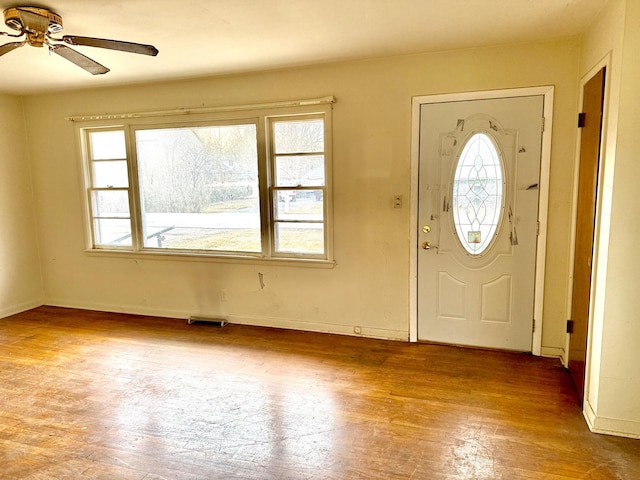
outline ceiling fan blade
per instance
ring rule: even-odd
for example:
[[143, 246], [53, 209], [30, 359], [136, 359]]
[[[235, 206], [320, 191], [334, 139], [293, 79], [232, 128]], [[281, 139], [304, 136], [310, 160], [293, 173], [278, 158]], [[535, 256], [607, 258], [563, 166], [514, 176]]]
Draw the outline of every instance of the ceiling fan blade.
[[51, 45], [50, 48], [53, 52], [61, 56], [94, 75], [104, 74], [110, 71], [109, 69], [76, 51], [64, 45]]
[[26, 30], [33, 32], [40, 32], [44, 33], [48, 32], [50, 20], [48, 16], [43, 16], [21, 8], [17, 8], [22, 22]]
[[12, 42], [2, 45], [0, 45], [0, 56], [1, 56], [10, 52], [17, 48], [21, 47], [26, 43], [24, 42]]
[[104, 39], [89, 37], [66, 35], [62, 37], [62, 41], [68, 44], [78, 46], [86, 46], [102, 48], [152, 56], [155, 56], [159, 53], [156, 47], [152, 45], [141, 44], [116, 40]]

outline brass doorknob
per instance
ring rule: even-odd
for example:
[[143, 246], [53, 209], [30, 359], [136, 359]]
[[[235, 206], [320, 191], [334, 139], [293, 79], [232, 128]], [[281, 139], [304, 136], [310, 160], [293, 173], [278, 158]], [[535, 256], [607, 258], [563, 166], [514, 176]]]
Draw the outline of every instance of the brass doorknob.
[[423, 242], [422, 243], [422, 249], [427, 250], [428, 250], [432, 247], [431, 246], [430, 242], [426, 241], [425, 241]]

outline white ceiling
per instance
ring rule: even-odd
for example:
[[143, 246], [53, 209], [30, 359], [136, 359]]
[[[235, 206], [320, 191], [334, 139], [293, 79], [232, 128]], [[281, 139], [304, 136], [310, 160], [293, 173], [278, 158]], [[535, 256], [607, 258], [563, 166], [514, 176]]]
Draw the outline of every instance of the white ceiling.
[[[0, 0], [0, 10], [13, 6], [44, 6], [62, 15], [64, 27], [62, 34], [90, 36], [153, 44], [161, 51], [156, 58], [87, 47], [73, 47], [111, 69], [106, 75], [93, 76], [46, 49], [26, 46], [0, 57], [0, 93], [33, 94], [56, 90], [92, 87], [242, 72], [335, 61], [492, 45], [571, 36], [582, 33], [594, 19], [608, 0], [53, 0], [45, 4]], [[0, 36], [0, 44], [13, 40]], [[0, 20], [0, 30], [10, 31]]]

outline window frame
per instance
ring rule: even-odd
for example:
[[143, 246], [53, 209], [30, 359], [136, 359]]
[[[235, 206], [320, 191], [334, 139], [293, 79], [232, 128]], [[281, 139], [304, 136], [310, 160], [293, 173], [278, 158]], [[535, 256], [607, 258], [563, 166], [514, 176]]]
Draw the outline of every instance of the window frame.
[[[269, 219], [270, 223], [269, 234], [269, 248], [272, 254], [280, 258], [298, 258], [302, 256], [306, 258], [322, 258], [327, 253], [328, 237], [327, 218], [329, 214], [327, 198], [327, 186], [330, 182], [327, 179], [330, 174], [330, 170], [327, 165], [327, 146], [330, 136], [327, 131], [326, 120], [324, 114], [311, 114], [303, 116], [305, 120], [324, 119], [324, 150], [320, 152], [295, 152], [277, 153], [275, 145], [276, 137], [274, 126], [277, 122], [296, 120], [301, 119], [301, 115], [285, 115], [271, 116], [266, 119], [268, 123], [267, 127], [268, 137], [267, 154], [268, 158], [266, 163], [270, 169], [267, 176], [270, 180], [268, 188], [269, 194]], [[291, 252], [276, 252], [276, 227], [276, 223], [323, 223], [323, 239], [326, 253], [322, 255], [304, 254], [299, 254]], [[315, 156], [320, 154], [324, 157], [324, 186], [278, 186], [276, 177], [277, 157]], [[309, 190], [323, 190], [323, 218], [322, 222], [310, 220], [302, 222], [290, 220], [278, 220], [276, 213], [277, 192], [282, 191], [291, 191], [302, 192]]]
[[[82, 168], [86, 241], [85, 252], [93, 254], [136, 256], [182, 259], [201, 259], [238, 262], [249, 261], [276, 263], [300, 263], [330, 266], [335, 265], [333, 248], [332, 161], [332, 96], [311, 105], [305, 105], [303, 101], [289, 103], [285, 105], [273, 104], [262, 106], [210, 109], [181, 110], [143, 114], [106, 115], [102, 117], [73, 117], [68, 119], [75, 122]], [[236, 125], [241, 123], [256, 124], [256, 139], [261, 238], [261, 252], [232, 252], [220, 250], [203, 250], [156, 248], [144, 246], [138, 162], [134, 136], [137, 130], [203, 126]], [[324, 162], [325, 178], [323, 192], [324, 254], [276, 252], [275, 241], [276, 219], [272, 200], [275, 183], [275, 158], [274, 139], [272, 130], [274, 122], [284, 119], [322, 118], [324, 122]], [[94, 186], [90, 134], [98, 131], [123, 131], [126, 145], [129, 209], [132, 242], [131, 246], [101, 245], [96, 242], [95, 218], [91, 196], [93, 191], [99, 190]], [[304, 190], [308, 187], [299, 186], [286, 188]]]
[[[101, 159], [93, 159], [93, 152], [92, 143], [88, 134], [82, 136], [81, 140], [84, 159], [83, 164], [83, 174], [85, 189], [85, 206], [86, 212], [85, 217], [88, 229], [90, 244], [93, 249], [104, 249], [96, 244], [96, 224], [95, 220], [100, 217], [94, 215], [94, 208], [93, 193], [103, 191], [126, 191], [129, 205], [129, 217], [117, 217], [117, 219], [129, 219], [129, 223], [131, 231], [131, 246], [123, 246], [113, 245], [109, 248], [120, 251], [130, 251], [135, 245], [135, 238], [133, 230], [134, 222], [134, 213], [133, 206], [136, 200], [132, 198], [131, 185], [131, 173], [130, 153], [126, 147], [125, 152], [125, 158]], [[93, 162], [114, 162], [117, 161], [126, 161], [128, 185], [125, 187], [95, 187]], [[113, 125], [104, 127], [92, 128], [91, 131], [96, 133], [122, 131], [125, 137], [125, 146], [128, 146], [127, 131], [123, 129], [121, 125]], [[109, 219], [109, 217], [102, 217], [103, 219]]]

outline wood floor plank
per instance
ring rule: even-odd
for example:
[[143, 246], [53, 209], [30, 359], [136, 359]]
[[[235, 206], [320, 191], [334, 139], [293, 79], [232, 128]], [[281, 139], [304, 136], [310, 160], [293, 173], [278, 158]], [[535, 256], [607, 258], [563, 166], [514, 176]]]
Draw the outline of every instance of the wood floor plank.
[[129, 479], [133, 480], [260, 479], [298, 479], [561, 480], [640, 479], [640, 441], [592, 434], [586, 426], [568, 376], [557, 360], [518, 354], [231, 325], [221, 328], [202, 325], [187, 325], [185, 321], [45, 307], [0, 320], [0, 479]]

